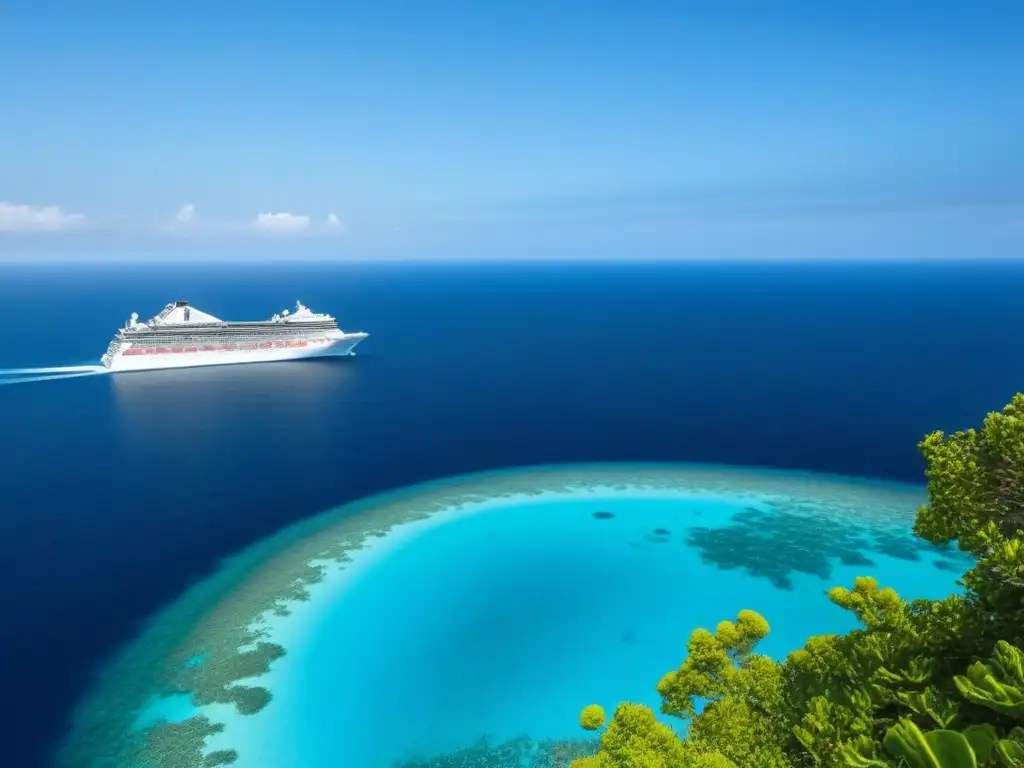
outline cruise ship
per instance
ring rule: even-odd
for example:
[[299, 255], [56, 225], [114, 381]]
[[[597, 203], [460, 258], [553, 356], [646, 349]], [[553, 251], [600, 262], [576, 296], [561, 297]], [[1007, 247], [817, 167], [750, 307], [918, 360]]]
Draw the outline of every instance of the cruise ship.
[[113, 372], [294, 360], [318, 357], [352, 355], [354, 347], [369, 335], [362, 332], [347, 333], [339, 329], [337, 320], [329, 314], [314, 313], [298, 301], [293, 312], [285, 310], [265, 321], [242, 322], [224, 321], [191, 306], [185, 301], [176, 301], [166, 306], [156, 317], [142, 323], [134, 312], [124, 327], [118, 330], [101, 360], [103, 366]]

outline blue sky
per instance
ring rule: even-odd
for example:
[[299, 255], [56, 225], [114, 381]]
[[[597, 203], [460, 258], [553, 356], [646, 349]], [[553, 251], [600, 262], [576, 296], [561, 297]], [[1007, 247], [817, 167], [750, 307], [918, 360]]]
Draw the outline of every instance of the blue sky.
[[253, 254], [338, 257], [897, 258], [1024, 257], [1024, 5], [1018, 2], [915, 0], [750, 1], [568, 0], [501, 2], [454, 0], [293, 0], [289, 2], [10, 0], [0, 11], [0, 258], [200, 257]]

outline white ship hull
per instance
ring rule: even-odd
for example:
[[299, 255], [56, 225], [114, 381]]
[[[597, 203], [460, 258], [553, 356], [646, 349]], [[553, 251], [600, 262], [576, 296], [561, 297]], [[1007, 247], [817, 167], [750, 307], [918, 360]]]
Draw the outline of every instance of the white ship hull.
[[276, 362], [351, 355], [356, 345], [369, 335], [365, 333], [348, 333], [332, 338], [320, 339], [298, 348], [287, 347], [263, 349], [240, 349], [225, 351], [204, 351], [157, 354], [132, 354], [130, 346], [111, 356], [104, 364], [110, 372], [126, 372], [267, 362]]

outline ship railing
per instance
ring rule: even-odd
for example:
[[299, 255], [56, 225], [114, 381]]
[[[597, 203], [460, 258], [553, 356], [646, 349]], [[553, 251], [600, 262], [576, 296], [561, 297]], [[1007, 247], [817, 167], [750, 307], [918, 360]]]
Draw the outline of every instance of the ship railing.
[[160, 321], [166, 318], [175, 308], [173, 304], [169, 304], [154, 318], [150, 322], [156, 321]]

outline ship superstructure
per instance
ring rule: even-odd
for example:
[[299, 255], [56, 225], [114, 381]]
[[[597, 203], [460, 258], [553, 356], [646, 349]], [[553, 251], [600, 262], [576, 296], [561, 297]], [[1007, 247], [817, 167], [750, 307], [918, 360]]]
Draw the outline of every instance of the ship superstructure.
[[285, 310], [265, 321], [244, 322], [224, 321], [191, 306], [185, 301], [176, 301], [166, 306], [156, 317], [142, 323], [134, 312], [124, 327], [118, 330], [100, 362], [111, 371], [149, 370], [156, 369], [289, 360], [326, 356], [350, 355], [357, 344], [368, 336], [365, 332], [344, 333], [332, 315], [312, 312], [298, 301], [294, 313]]

